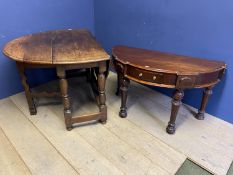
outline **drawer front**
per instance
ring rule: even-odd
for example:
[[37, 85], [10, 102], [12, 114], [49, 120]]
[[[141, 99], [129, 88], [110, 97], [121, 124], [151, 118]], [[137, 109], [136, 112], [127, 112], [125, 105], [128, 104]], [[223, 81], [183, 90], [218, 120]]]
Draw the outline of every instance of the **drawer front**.
[[176, 76], [171, 74], [149, 71], [138, 68], [136, 68], [131, 66], [127, 66], [127, 70], [126, 72], [127, 76], [137, 79], [137, 80], [151, 83], [162, 84], [171, 85], [175, 85], [176, 80]]

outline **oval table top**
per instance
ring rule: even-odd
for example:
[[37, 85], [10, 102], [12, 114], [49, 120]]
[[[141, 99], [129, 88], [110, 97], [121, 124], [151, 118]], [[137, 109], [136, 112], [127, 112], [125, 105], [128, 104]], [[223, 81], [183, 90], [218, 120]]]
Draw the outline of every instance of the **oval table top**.
[[3, 50], [3, 52], [6, 56], [11, 58], [18, 62], [22, 62], [32, 64], [70, 64], [85, 63], [101, 61], [109, 60], [109, 56], [95, 39], [89, 31], [84, 29], [78, 30], [73, 30], [57, 30], [38, 33], [33, 34], [24, 36], [13, 40], [6, 44]]
[[180, 75], [193, 75], [202, 73], [206, 73], [218, 71], [226, 68], [226, 64], [223, 62], [197, 58], [190, 57], [177, 55], [174, 54], [148, 50], [145, 49], [135, 48], [124, 46], [116, 46], [112, 48], [112, 53], [116, 60], [117, 60], [124, 64], [132, 65], [132, 66], [151, 71], [171, 73], [174, 73]]

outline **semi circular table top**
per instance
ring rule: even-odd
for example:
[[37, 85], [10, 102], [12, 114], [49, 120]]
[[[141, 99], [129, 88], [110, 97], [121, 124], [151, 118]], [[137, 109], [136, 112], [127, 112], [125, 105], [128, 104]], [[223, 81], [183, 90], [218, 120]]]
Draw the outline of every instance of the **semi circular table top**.
[[175, 54], [149, 50], [124, 46], [115, 46], [112, 50], [113, 59], [117, 72], [121, 72], [126, 77], [133, 80], [141, 83], [163, 87], [167, 87], [172, 88], [176, 87], [179, 88], [191, 88], [196, 87], [198, 88], [211, 86], [217, 83], [221, 78], [227, 65], [224, 62], [204, 59], [190, 57], [177, 55]]
[[125, 64], [133, 65], [133, 66], [142, 68], [146, 70], [166, 72], [181, 74], [196, 74], [216, 71], [219, 70], [226, 68], [226, 64], [223, 62], [197, 58], [190, 57], [186, 56], [176, 55], [171, 53], [167, 53], [158, 51], [154, 51], [143, 49], [135, 48], [124, 46], [116, 46], [112, 49], [112, 53], [116, 60], [120, 61]]
[[3, 52], [6, 56], [11, 58], [18, 62], [22, 62], [32, 64], [70, 64], [85, 63], [101, 61], [109, 60], [109, 56], [100, 45], [96, 41], [92, 34], [87, 30], [83, 29], [81, 30], [57, 30], [38, 33], [33, 34], [24, 36], [13, 40], [6, 44], [3, 50]]

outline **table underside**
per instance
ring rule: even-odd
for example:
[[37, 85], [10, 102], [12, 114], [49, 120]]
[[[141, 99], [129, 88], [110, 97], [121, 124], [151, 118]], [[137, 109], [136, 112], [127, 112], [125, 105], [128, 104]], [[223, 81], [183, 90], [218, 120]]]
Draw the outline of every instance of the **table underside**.
[[[105, 104], [106, 99], [105, 94], [105, 83], [108, 73], [108, 61], [100, 61], [96, 62], [77, 64], [50, 65], [48, 64], [28, 64], [17, 62], [18, 69], [22, 79], [22, 83], [24, 87], [29, 109], [31, 115], [36, 115], [37, 112], [35, 103], [34, 102], [34, 98], [45, 97], [53, 97], [57, 96], [62, 98], [64, 107], [64, 114], [65, 122], [67, 130], [71, 130], [73, 128], [73, 124], [86, 122], [96, 120], [94, 121], [99, 121], [102, 123], [106, 123], [107, 117], [107, 108]], [[74, 69], [86, 69], [87, 80], [90, 84], [94, 95], [95, 95], [96, 101], [99, 108], [99, 112], [92, 114], [85, 115], [81, 116], [72, 116], [71, 102], [68, 91], [69, 86], [68, 84], [66, 72], [68, 70], [72, 70]], [[25, 73], [25, 68], [46, 68], [48, 67], [55, 67], [57, 71], [57, 75], [60, 80], [60, 92], [45, 92], [35, 93], [31, 92]]]

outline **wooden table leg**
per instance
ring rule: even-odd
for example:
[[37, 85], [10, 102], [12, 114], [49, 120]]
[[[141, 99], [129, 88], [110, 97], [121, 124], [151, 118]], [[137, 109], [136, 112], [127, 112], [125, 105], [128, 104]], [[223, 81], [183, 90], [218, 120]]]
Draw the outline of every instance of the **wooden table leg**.
[[17, 61], [17, 65], [21, 78], [22, 84], [24, 88], [27, 101], [29, 107], [30, 115], [36, 115], [37, 111], [35, 105], [31, 92], [30, 88], [28, 84], [26, 75], [25, 74], [25, 68], [23, 64], [24, 63], [18, 63]]
[[118, 96], [119, 96], [120, 88], [120, 76], [118, 72], [117, 74], [117, 89], [115, 94]]
[[196, 119], [200, 120], [204, 120], [204, 115], [207, 104], [209, 98], [212, 93], [212, 88], [214, 87], [210, 86], [212, 87], [208, 87], [204, 90], [202, 99], [201, 106], [198, 112], [195, 116]]
[[181, 101], [184, 95], [184, 94], [183, 90], [179, 89], [177, 89], [174, 94], [172, 102], [172, 106], [170, 120], [166, 129], [167, 133], [172, 134], [176, 133], [175, 132], [175, 123], [176, 119], [179, 109], [180, 106], [182, 102]]
[[123, 118], [127, 117], [127, 106], [126, 108], [127, 95], [130, 82], [130, 80], [129, 79], [124, 77], [125, 78], [122, 78], [120, 89], [121, 93], [121, 105], [120, 109], [119, 116]]
[[120, 87], [123, 80], [124, 68], [122, 64], [117, 63], [113, 61], [112, 64], [113, 64], [115, 69], [117, 73], [117, 89], [115, 94], [118, 96], [120, 93], [121, 92]]
[[105, 73], [106, 71], [106, 64], [101, 64], [99, 68], [98, 75], [98, 83], [99, 99], [99, 105], [100, 111], [103, 115], [101, 117], [100, 122], [103, 124], [105, 124], [107, 120], [107, 107], [105, 103], [106, 101], [105, 89], [106, 77]]
[[121, 91], [120, 89], [123, 79], [123, 74], [120, 72], [118, 72], [117, 75], [117, 89], [115, 94], [116, 94], [118, 97]]
[[57, 68], [57, 76], [59, 77], [60, 81], [60, 89], [63, 102], [64, 108], [64, 116], [65, 120], [66, 128], [68, 131], [72, 130], [73, 126], [72, 128], [72, 115], [71, 106], [68, 93], [68, 83], [66, 77], [66, 73], [64, 67], [60, 66], [58, 67]]

